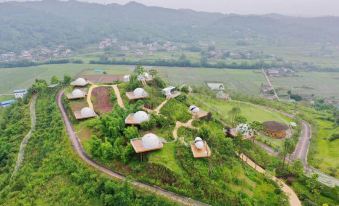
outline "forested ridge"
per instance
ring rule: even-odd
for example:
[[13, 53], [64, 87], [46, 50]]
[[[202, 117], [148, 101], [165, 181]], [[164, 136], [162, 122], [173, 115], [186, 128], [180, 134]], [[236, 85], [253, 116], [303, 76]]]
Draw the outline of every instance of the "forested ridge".
[[279, 15], [265, 15], [261, 16], [251, 15], [246, 16], [236, 15], [226, 15], [215, 13], [197, 12], [189, 10], [178, 10], [155, 7], [148, 7], [134, 2], [124, 5], [112, 4], [104, 5], [74, 1], [63, 2], [51, 0], [38, 2], [6, 2], [0, 4], [0, 52], [16, 51], [33, 48], [39, 46], [53, 47], [62, 44], [73, 49], [77, 49], [93, 43], [97, 43], [104, 38], [116, 38], [124, 40], [167, 40], [183, 42], [195, 42], [202, 40], [224, 41], [228, 39], [234, 40], [241, 39], [263, 40], [268, 42], [284, 44], [291, 44], [303, 42], [310, 43], [324, 43], [329, 42], [338, 43], [339, 25], [338, 17], [326, 17], [308, 18], [290, 17]]

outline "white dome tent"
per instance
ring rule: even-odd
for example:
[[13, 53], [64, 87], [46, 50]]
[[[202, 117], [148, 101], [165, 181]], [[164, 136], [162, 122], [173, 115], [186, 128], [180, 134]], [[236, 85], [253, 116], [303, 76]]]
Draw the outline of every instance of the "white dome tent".
[[147, 92], [142, 88], [136, 88], [133, 92], [134, 96], [138, 98], [142, 97], [147, 96]]
[[203, 149], [204, 147], [204, 142], [200, 137], [196, 137], [194, 143], [197, 149]]
[[72, 97], [75, 98], [80, 98], [84, 96], [84, 92], [79, 89], [74, 89], [72, 92]]
[[95, 112], [93, 111], [94, 110], [88, 107], [85, 107], [81, 109], [81, 115], [83, 118], [96, 116]]
[[85, 86], [89, 83], [83, 78], [77, 78], [75, 81], [71, 82], [71, 85], [74, 86]]
[[196, 113], [200, 112], [200, 108], [194, 105], [191, 105], [189, 108], [190, 112], [195, 113]]
[[160, 141], [159, 137], [152, 133], [149, 133], [147, 134], [142, 137], [142, 144], [144, 148], [149, 149], [153, 149], [157, 148], [161, 145], [161, 141]]
[[140, 124], [141, 123], [149, 120], [149, 117], [147, 113], [143, 111], [140, 111], [136, 112], [133, 116], [135, 121]]

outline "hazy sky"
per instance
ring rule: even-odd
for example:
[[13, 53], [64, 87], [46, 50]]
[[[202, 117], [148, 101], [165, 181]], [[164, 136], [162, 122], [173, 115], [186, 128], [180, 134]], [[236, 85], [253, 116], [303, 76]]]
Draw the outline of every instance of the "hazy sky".
[[[319, 16], [330, 15], [339, 16], [339, 0], [134, 0], [147, 5], [151, 5], [170, 8], [186, 8], [201, 11], [244, 14], [261, 14], [276, 13], [288, 15], [299, 16]], [[131, 0], [79, 0], [82, 1], [86, 1], [106, 4], [109, 3], [114, 3], [125, 4]], [[7, 0], [0, 0], [0, 2], [5, 1], [9, 1]], [[19, 1], [26, 1], [24, 0], [16, 0]]]
[[[227, 13], [248, 14], [260, 14], [275, 13], [291, 15], [298, 16], [309, 16], [332, 15], [339, 16], [339, 0], [135, 0], [138, 2], [148, 5], [154, 5], [163, 7], [176, 8], [187, 8], [195, 10]], [[84, 1], [88, 1], [100, 3], [118, 3], [123, 4], [129, 2], [129, 0], [82, 0]]]

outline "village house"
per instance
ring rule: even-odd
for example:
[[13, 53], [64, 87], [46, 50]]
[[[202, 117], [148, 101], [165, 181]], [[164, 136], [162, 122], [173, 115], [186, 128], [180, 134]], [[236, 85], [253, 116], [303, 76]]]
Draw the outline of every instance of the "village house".
[[16, 102], [16, 100], [6, 100], [8, 101], [4, 101], [0, 102], [0, 107], [6, 107], [10, 106]]
[[20, 90], [15, 90], [13, 91], [14, 95], [14, 96], [16, 99], [23, 98], [27, 93], [28, 92], [27, 89], [18, 89]]

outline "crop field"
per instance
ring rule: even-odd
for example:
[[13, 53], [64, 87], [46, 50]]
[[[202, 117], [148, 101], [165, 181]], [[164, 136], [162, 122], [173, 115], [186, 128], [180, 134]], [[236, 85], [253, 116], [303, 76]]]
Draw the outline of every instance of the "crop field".
[[[179, 85], [184, 83], [194, 85], [203, 85], [207, 82], [222, 82], [230, 90], [240, 92], [249, 95], [259, 95], [260, 87], [262, 83], [266, 83], [264, 78], [261, 72], [257, 70], [218, 69], [208, 68], [159, 67], [158, 67], [145, 67], [158, 69], [160, 74], [172, 84]], [[0, 69], [0, 94], [11, 93], [14, 89], [27, 88], [33, 83], [36, 78], [48, 80], [54, 75], [61, 78], [65, 75], [75, 76], [81, 73], [83, 75], [96, 75], [104, 73], [116, 75], [121, 75], [133, 72], [134, 66], [128, 65], [104, 65], [82, 64], [60, 64], [58, 65], [45, 65], [22, 68], [8, 68]], [[271, 77], [272, 82], [275, 87], [283, 89], [282, 93], [286, 93], [290, 88], [294, 93], [309, 94], [314, 94], [317, 96], [327, 97], [338, 96], [339, 86], [339, 73], [333, 72], [299, 72], [297, 77]]]
[[[0, 69], [0, 94], [7, 93], [11, 93], [15, 89], [26, 88], [31, 86], [35, 79], [44, 79], [49, 81], [52, 76], [56, 76], [62, 79], [64, 75], [74, 76], [82, 71], [88, 69], [93, 70], [98, 68], [103, 69], [107, 69], [112, 67], [110, 66], [103, 65], [81, 64], [60, 64], [56, 65], [45, 65], [29, 67], [21, 68], [6, 68]], [[113, 74], [114, 69], [110, 70]]]
[[98, 114], [106, 113], [112, 111], [113, 105], [110, 99], [111, 91], [112, 93], [112, 88], [108, 87], [96, 87], [98, 88], [94, 88], [92, 92], [91, 100], [93, 104], [95, 112], [100, 113]]
[[294, 93], [301, 94], [311, 95], [313, 94], [320, 97], [331, 97], [333, 96], [339, 98], [339, 72], [300, 72], [294, 77], [271, 77], [272, 84], [277, 88], [281, 88], [286, 91], [290, 90]]

